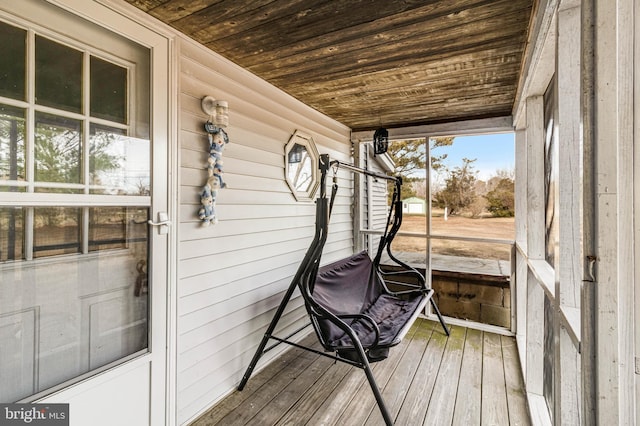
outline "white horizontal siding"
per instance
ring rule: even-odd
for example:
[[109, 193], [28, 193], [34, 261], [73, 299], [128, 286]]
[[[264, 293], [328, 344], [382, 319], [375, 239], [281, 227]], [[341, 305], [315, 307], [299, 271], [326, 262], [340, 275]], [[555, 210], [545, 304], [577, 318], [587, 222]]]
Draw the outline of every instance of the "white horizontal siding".
[[[315, 203], [296, 201], [284, 179], [285, 166], [284, 147], [295, 130], [299, 129], [313, 137], [319, 152], [350, 163], [349, 129], [329, 119], [225, 60], [187, 39], [181, 39], [179, 49], [179, 120], [180, 156], [179, 231], [177, 387], [178, 423], [186, 423], [236, 387], [313, 237], [315, 220]], [[206, 95], [229, 101], [230, 111], [229, 142], [223, 154], [226, 188], [219, 191], [216, 206], [218, 225], [202, 228], [196, 214], [199, 208], [199, 194], [207, 176], [205, 168], [209, 147], [202, 127], [207, 118], [200, 108], [200, 99]], [[353, 249], [351, 207], [353, 196], [352, 173], [340, 171], [340, 188], [336, 199], [323, 261], [328, 262], [350, 255]], [[292, 330], [303, 324], [306, 314], [300, 297], [295, 295], [280, 322], [279, 330]], [[272, 351], [263, 358], [266, 362], [279, 352]]]
[[[384, 231], [388, 215], [387, 186], [387, 181], [370, 177], [367, 177], [368, 181], [367, 184], [368, 190], [366, 195], [370, 198], [362, 201], [363, 204], [368, 206], [367, 215], [368, 213], [367, 221], [369, 230]], [[378, 173], [385, 173], [387, 172], [380, 164], [377, 159], [373, 154], [373, 149], [368, 149], [364, 152], [369, 156], [367, 163], [369, 169]], [[369, 252], [371, 256], [374, 256], [378, 249], [380, 237], [376, 236], [369, 236]]]

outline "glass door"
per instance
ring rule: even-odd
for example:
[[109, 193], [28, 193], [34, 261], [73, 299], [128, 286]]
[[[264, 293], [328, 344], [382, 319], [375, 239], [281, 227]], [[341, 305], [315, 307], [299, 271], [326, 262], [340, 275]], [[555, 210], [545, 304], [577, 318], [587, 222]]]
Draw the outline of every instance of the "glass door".
[[[166, 250], [152, 250], [158, 243], [148, 225], [154, 203], [151, 115], [151, 50], [114, 33], [88, 23], [53, 6], [29, 1], [14, 8], [33, 22], [0, 10], [0, 117], [0, 402], [30, 402], [58, 392], [135, 360], [158, 360], [161, 365], [154, 370], [165, 371], [164, 343], [155, 348], [160, 357], [151, 357], [153, 342], [150, 326], [154, 285], [167, 277], [151, 273], [152, 264], [166, 264]], [[151, 389], [148, 365], [141, 368], [148, 381], [121, 392], [143, 402], [140, 412], [148, 419]], [[63, 25], [55, 32], [34, 23], [50, 21]], [[166, 156], [166, 149], [154, 148], [154, 156]], [[166, 207], [166, 193], [160, 204]]]

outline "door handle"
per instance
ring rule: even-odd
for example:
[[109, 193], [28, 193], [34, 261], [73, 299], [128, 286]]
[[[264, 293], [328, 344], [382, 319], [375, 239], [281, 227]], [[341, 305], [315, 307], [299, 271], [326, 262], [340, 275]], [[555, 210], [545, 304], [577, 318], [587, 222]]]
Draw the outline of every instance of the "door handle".
[[158, 212], [158, 221], [156, 222], [150, 219], [147, 223], [152, 226], [158, 227], [158, 234], [161, 235], [167, 234], [169, 226], [173, 224], [169, 219], [167, 212]]

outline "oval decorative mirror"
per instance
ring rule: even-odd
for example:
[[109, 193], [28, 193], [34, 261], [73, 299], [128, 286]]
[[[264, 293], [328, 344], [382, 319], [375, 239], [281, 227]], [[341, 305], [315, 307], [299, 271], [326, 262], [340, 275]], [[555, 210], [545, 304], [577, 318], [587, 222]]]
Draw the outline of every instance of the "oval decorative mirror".
[[318, 161], [319, 155], [312, 137], [296, 131], [289, 140], [285, 147], [285, 179], [297, 201], [311, 201], [319, 184], [318, 179]]

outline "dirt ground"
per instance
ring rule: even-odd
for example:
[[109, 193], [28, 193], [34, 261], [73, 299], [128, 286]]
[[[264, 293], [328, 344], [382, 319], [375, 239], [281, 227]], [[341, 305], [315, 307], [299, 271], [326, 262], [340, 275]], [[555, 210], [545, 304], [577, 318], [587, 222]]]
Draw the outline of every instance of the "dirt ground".
[[[455, 236], [487, 238], [513, 240], [515, 236], [515, 223], [514, 218], [495, 218], [491, 217], [471, 218], [460, 216], [451, 216], [445, 221], [443, 216], [433, 216], [431, 234]], [[510, 245], [504, 245], [448, 240], [432, 239], [433, 253], [489, 259], [496, 259], [509, 260], [510, 254]], [[399, 252], [405, 251], [416, 252], [426, 251], [426, 242], [425, 238], [409, 237], [398, 237], [394, 240], [393, 247], [394, 251]], [[401, 231], [410, 232], [426, 233], [426, 217], [421, 215], [404, 215]]]

